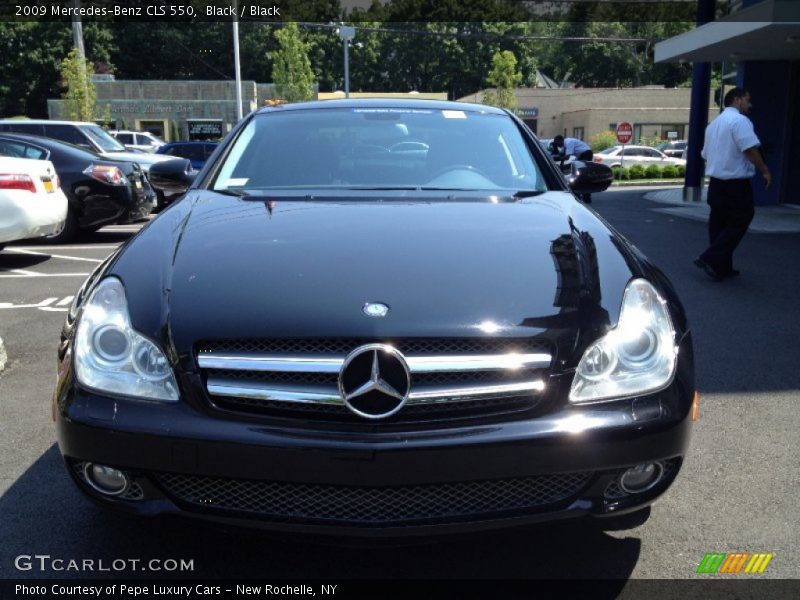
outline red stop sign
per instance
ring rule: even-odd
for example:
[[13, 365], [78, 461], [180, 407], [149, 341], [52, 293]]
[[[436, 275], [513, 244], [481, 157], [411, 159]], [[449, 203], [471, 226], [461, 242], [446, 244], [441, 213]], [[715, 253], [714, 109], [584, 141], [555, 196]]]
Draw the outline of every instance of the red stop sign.
[[616, 138], [620, 144], [625, 144], [629, 143], [632, 139], [633, 135], [633, 127], [631, 123], [626, 122], [622, 122], [617, 125], [616, 130]]

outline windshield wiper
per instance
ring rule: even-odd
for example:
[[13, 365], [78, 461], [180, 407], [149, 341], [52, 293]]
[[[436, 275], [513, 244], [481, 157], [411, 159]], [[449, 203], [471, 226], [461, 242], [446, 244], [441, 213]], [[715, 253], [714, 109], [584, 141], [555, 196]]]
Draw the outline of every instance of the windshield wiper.
[[225, 195], [237, 197], [243, 197], [250, 196], [250, 194], [243, 190], [223, 189], [215, 189], [214, 192]]
[[349, 187], [345, 189], [351, 190], [360, 191], [419, 191], [423, 189], [418, 186], [360, 186], [356, 187]]
[[532, 197], [544, 194], [546, 191], [536, 190], [519, 190], [513, 194], [512, 198], [525, 198]]

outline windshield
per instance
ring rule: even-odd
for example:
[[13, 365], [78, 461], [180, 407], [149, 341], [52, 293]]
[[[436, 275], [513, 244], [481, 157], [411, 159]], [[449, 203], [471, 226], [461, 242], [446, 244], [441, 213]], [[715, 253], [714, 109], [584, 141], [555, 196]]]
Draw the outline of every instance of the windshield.
[[104, 151], [109, 152], [126, 151], [126, 148], [119, 142], [99, 126], [95, 125], [81, 125], [80, 128], [88, 137]]
[[519, 130], [507, 115], [478, 113], [456, 110], [405, 108], [340, 108], [275, 112], [257, 115], [239, 136], [221, 168], [212, 188], [216, 190], [267, 190], [301, 188], [329, 189], [494, 190], [518, 190], [546, 191], [546, 184]]

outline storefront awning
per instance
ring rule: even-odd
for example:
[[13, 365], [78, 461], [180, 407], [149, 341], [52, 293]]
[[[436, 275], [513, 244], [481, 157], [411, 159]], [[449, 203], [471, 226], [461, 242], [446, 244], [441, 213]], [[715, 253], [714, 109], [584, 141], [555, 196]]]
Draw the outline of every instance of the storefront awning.
[[663, 41], [655, 45], [655, 62], [733, 62], [757, 60], [800, 60], [800, 2], [792, 0], [766, 0], [760, 3], [738, 11], [732, 15], [704, 25], [681, 35]]

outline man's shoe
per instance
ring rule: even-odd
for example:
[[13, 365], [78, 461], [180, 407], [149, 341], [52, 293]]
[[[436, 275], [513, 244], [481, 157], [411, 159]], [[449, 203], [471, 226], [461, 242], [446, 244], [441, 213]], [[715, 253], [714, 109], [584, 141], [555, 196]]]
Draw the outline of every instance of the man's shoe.
[[694, 264], [699, 268], [703, 270], [710, 278], [716, 281], [720, 281], [724, 278], [718, 272], [701, 258], [694, 259]]

